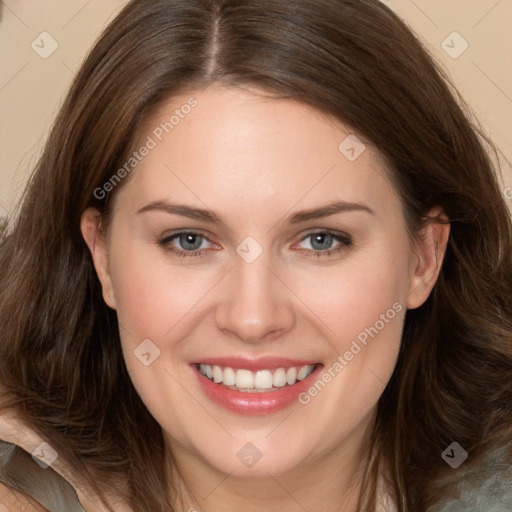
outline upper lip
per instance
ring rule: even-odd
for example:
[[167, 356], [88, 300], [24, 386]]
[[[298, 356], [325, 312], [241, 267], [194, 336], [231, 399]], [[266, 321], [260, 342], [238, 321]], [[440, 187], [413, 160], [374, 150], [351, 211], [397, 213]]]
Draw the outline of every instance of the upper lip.
[[268, 369], [269, 370], [275, 369], [283, 367], [285, 368], [294, 366], [299, 368], [306, 365], [318, 365], [320, 361], [302, 360], [272, 356], [268, 356], [257, 358], [249, 358], [230, 356], [232, 357], [210, 357], [199, 360], [192, 364], [206, 364], [212, 366], [228, 367], [238, 369], [245, 369], [255, 371]]

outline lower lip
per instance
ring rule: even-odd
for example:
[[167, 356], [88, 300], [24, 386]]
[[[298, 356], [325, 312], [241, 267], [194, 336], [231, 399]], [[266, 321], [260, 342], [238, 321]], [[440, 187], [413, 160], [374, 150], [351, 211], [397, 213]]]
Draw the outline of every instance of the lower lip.
[[230, 389], [221, 384], [217, 384], [201, 374], [196, 366], [192, 365], [204, 393], [216, 404], [231, 412], [244, 415], [261, 415], [270, 414], [284, 409], [293, 403], [298, 401], [298, 395], [308, 389], [311, 384], [321, 370], [323, 365], [318, 365], [309, 376], [291, 386], [287, 385], [275, 391], [265, 392], [243, 392]]

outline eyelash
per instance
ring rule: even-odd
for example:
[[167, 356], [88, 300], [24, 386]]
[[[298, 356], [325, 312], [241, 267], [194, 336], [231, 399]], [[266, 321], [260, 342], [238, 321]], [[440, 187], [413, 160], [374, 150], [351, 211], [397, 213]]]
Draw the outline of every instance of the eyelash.
[[[352, 245], [352, 241], [351, 237], [345, 234], [338, 234], [328, 230], [316, 231], [308, 233], [298, 241], [301, 242], [315, 235], [326, 235], [341, 243], [337, 248], [323, 251], [317, 250], [306, 249], [305, 252], [308, 256], [323, 257], [327, 257], [334, 253], [338, 253]], [[208, 238], [201, 234], [193, 231], [181, 231], [161, 239], [158, 243], [161, 247], [179, 257], [203, 257], [206, 249], [190, 251], [185, 251], [172, 247], [171, 242], [181, 235], [187, 234], [201, 237], [205, 240], [210, 241]]]

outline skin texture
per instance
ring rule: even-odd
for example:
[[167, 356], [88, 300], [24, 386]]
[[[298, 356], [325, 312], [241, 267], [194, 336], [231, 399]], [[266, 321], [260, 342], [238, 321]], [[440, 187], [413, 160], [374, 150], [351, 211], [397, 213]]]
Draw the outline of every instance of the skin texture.
[[[159, 108], [142, 126], [137, 147], [179, 106], [193, 96], [198, 103], [137, 166], [116, 196], [111, 226], [103, 233], [98, 212], [90, 208], [82, 215], [82, 233], [90, 249], [107, 304], [117, 310], [126, 364], [138, 393], [165, 432], [166, 442], [202, 510], [318, 510], [355, 510], [361, 475], [355, 456], [373, 420], [377, 402], [395, 367], [406, 308], [417, 308], [426, 300], [437, 278], [449, 233], [449, 225], [429, 223], [417, 244], [408, 238], [401, 201], [388, 179], [379, 153], [370, 145], [352, 162], [337, 147], [352, 132], [346, 127], [295, 101], [266, 99], [255, 91], [214, 86], [173, 98]], [[305, 406], [296, 402], [284, 410], [269, 415], [248, 417], [227, 411], [212, 403], [203, 393], [189, 364], [210, 356], [276, 356], [318, 361], [327, 369], [348, 350], [358, 335], [378, 321], [395, 303], [402, 307], [329, 384]], [[374, 212], [349, 211], [293, 225], [287, 222], [289, 215], [340, 200], [364, 204]], [[211, 223], [154, 210], [138, 213], [139, 209], [157, 199], [214, 211], [224, 223]], [[205, 235], [201, 246], [202, 256], [177, 257], [170, 249], [185, 250], [177, 238], [162, 247], [158, 242], [182, 229]], [[246, 263], [235, 250], [248, 235], [254, 238], [264, 251], [253, 263]], [[143, 339], [150, 339], [161, 352], [150, 366], [144, 366], [133, 352]], [[335, 240], [320, 248], [308, 234], [327, 231], [348, 235], [353, 242], [347, 246]], [[247, 442], [253, 443], [263, 456], [252, 468], [245, 467], [236, 454]], [[329, 250], [331, 255], [312, 255]], [[184, 510], [193, 504], [185, 501]]]

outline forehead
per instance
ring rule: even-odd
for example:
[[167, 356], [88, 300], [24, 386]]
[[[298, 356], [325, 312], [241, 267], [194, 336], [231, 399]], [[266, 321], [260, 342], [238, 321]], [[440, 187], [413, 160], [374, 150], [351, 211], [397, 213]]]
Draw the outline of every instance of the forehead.
[[166, 197], [179, 198], [196, 203], [200, 200], [212, 207], [227, 207], [231, 204], [259, 208], [270, 207], [280, 199], [291, 207], [293, 202], [301, 201], [304, 207], [307, 203], [336, 199], [359, 201], [364, 197], [385, 203], [398, 199], [387, 177], [382, 158], [371, 144], [358, 142], [351, 130], [342, 123], [329, 118], [311, 107], [292, 100], [275, 100], [256, 92], [232, 88], [211, 87], [172, 97], [162, 104], [143, 122], [135, 148], [150, 147], [137, 164], [126, 190], [121, 192], [132, 202], [149, 201]]

